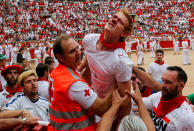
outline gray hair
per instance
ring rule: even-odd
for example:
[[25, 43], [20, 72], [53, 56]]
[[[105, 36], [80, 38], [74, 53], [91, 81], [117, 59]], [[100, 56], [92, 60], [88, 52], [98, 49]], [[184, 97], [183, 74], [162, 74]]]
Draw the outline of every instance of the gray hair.
[[145, 124], [142, 119], [138, 116], [134, 115], [130, 114], [132, 115], [128, 115], [126, 116], [122, 119], [118, 129], [118, 131], [147, 131], [147, 128]]

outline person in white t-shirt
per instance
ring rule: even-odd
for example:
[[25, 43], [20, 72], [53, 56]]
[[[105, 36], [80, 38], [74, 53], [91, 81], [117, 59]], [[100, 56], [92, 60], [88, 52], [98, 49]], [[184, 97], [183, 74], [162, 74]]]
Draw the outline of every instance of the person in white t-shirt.
[[[125, 39], [132, 30], [133, 22], [133, 16], [129, 14], [128, 10], [125, 8], [123, 8], [109, 19], [104, 28], [104, 30], [102, 34], [89, 34], [84, 37], [83, 42], [83, 46], [85, 50], [86, 54], [85, 61], [87, 58], [87, 62], [81, 62], [83, 63], [78, 69], [78, 70], [82, 69], [82, 65], [86, 64], [88, 62], [89, 67], [91, 72], [91, 77], [92, 87], [97, 93], [99, 97], [103, 98], [110, 92], [112, 88], [114, 88], [118, 87], [120, 95], [123, 96], [126, 94], [123, 90], [131, 90], [130, 87], [130, 79], [132, 75], [132, 69], [133, 63], [130, 59], [126, 53], [124, 49], [125, 47], [125, 42], [124, 44]], [[130, 109], [131, 105], [130, 99], [126, 99], [129, 101], [124, 103], [121, 107], [121, 113], [118, 115], [121, 119], [126, 115], [130, 113], [130, 110], [126, 110], [126, 107]]]
[[150, 56], [151, 58], [155, 57], [155, 50], [154, 52], [155, 48], [155, 44], [153, 40], [151, 40], [149, 44], [150, 44]]
[[187, 79], [187, 75], [184, 70], [180, 67], [176, 66], [169, 66], [164, 74], [163, 73], [162, 80], [162, 84], [161, 84], [156, 81], [146, 73], [141, 71], [135, 67], [133, 67], [133, 71], [136, 75], [139, 78], [148, 86], [153, 89], [157, 90], [161, 90], [161, 91], [143, 99], [143, 102], [146, 108], [150, 111], [151, 111], [151, 116], [156, 128], [156, 130], [161, 131], [190, 131], [194, 130], [194, 114], [191, 108], [187, 102], [185, 96], [183, 96], [183, 90], [185, 86]]
[[30, 65], [31, 59], [31, 55], [29, 50], [30, 49], [26, 47], [28, 46], [24, 46], [24, 51], [23, 56], [27, 61], [28, 68], [31, 68], [31, 63]]
[[179, 42], [177, 38], [175, 38], [177, 37], [173, 38], [174, 51], [174, 55], [176, 55], [176, 51], [179, 55], [180, 54], [179, 49]]
[[5, 51], [5, 55], [7, 59], [8, 61], [10, 56], [9, 53], [10, 53], [9, 46], [8, 45], [4, 45]]
[[49, 80], [48, 82], [49, 72], [49, 65], [41, 63], [39, 63], [36, 68], [36, 72], [38, 76], [37, 82], [38, 80], [38, 92], [40, 96], [48, 100], [49, 96], [48, 90], [49, 86]]
[[149, 74], [156, 80], [161, 82], [161, 79], [163, 74], [166, 70], [166, 69], [168, 66], [168, 64], [164, 63], [163, 57], [164, 59], [164, 54], [163, 50], [156, 50], [156, 56], [155, 61], [150, 64], [148, 68], [148, 72], [147, 70], [148, 74]]
[[159, 40], [156, 40], [155, 48], [156, 50], [161, 49], [160, 42]]
[[31, 115], [34, 116], [38, 117], [43, 121], [47, 121], [49, 120], [48, 111], [48, 104], [49, 106], [48, 100], [47, 100], [44, 98], [39, 96], [38, 93], [38, 88], [37, 77], [35, 73], [31, 70], [23, 72], [20, 76], [19, 75], [18, 81], [23, 89], [23, 93], [19, 94], [16, 94], [2, 109], [1, 115], [6, 117], [9, 118], [17, 117], [21, 115], [21, 112], [18, 112], [18, 110], [26, 110], [30, 111]]
[[34, 52], [35, 56], [35, 64], [37, 67], [38, 63], [42, 62], [41, 61], [41, 51], [38, 45], [37, 45]]
[[51, 55], [49, 55], [50, 51], [50, 49], [51, 48], [47, 47], [46, 46], [43, 58], [44, 63], [45, 62], [45, 58], [49, 56]]
[[11, 61], [10, 65], [15, 64], [16, 64], [16, 59], [17, 53], [19, 49], [18, 50], [18, 45], [16, 43], [11, 50]]
[[125, 50], [129, 57], [131, 57], [131, 45], [132, 47], [131, 43], [132, 44], [129, 39], [125, 41], [126, 47], [125, 45]]
[[189, 40], [190, 40], [190, 44], [193, 51], [194, 49], [194, 37], [190, 35]]
[[190, 60], [189, 47], [188, 41], [186, 39], [182, 41], [182, 45], [183, 51], [182, 49], [183, 53], [183, 64], [186, 65], [188, 64], [189, 66], [191, 64]]
[[138, 67], [139, 65], [143, 65], [144, 63], [144, 50], [143, 43], [139, 43], [138, 41], [138, 44], [136, 48], [137, 48], [137, 55], [138, 59], [137, 63]]

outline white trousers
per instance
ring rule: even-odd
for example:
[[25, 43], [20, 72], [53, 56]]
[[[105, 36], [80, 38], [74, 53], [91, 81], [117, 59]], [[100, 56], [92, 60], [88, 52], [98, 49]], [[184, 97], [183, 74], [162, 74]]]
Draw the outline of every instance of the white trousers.
[[150, 48], [150, 55], [151, 59], [153, 57], [155, 57], [155, 52], [153, 48]]
[[142, 52], [138, 52], [138, 60], [137, 64], [144, 64], [142, 62], [144, 61], [142, 61], [144, 57], [144, 53]]
[[11, 64], [10, 65], [14, 64], [12, 63], [16, 64], [16, 56], [18, 55], [13, 55], [15, 56], [11, 56]]
[[189, 49], [183, 49], [183, 64], [187, 64], [191, 63], [190, 60], [190, 58]]

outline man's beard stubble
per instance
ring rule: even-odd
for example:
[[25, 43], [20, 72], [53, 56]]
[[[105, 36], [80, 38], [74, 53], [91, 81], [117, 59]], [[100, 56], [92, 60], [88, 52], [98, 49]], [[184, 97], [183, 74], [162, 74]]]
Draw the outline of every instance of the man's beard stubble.
[[177, 97], [178, 91], [178, 85], [176, 85], [176, 88], [172, 91], [169, 92], [169, 91], [164, 88], [165, 89], [161, 89], [166, 91], [166, 95], [163, 95], [162, 93], [162, 95], [165, 101], [166, 100], [170, 100], [176, 97]]
[[17, 79], [14, 81], [10, 81], [9, 79], [5, 80], [7, 81], [7, 85], [9, 86], [13, 86], [17, 83]]

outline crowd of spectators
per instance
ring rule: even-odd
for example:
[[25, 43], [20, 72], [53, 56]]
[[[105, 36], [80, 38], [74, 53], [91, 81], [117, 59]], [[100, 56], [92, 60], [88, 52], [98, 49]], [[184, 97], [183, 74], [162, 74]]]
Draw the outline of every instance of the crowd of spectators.
[[120, 8], [125, 7], [129, 8], [131, 10], [131, 14], [136, 14], [138, 17], [132, 33], [133, 36], [142, 36], [140, 37], [155, 36], [169, 34], [173, 35], [190, 34], [193, 23], [192, 4], [191, 0], [180, 1], [161, 1], [163, 0], [155, 1], [141, 1], [137, 2], [131, 1], [100, 2], [95, 2], [91, 1], [87, 2], [60, 1], [54, 0], [53, 1], [43, 0], [38, 1], [26, 0], [21, 1], [17, 0], [0, 0], [0, 43], [18, 41], [41, 40], [52, 40], [62, 33], [65, 32], [77, 38], [83, 38], [85, 34], [92, 33], [101, 32], [102, 28], [105, 24], [108, 18]]

